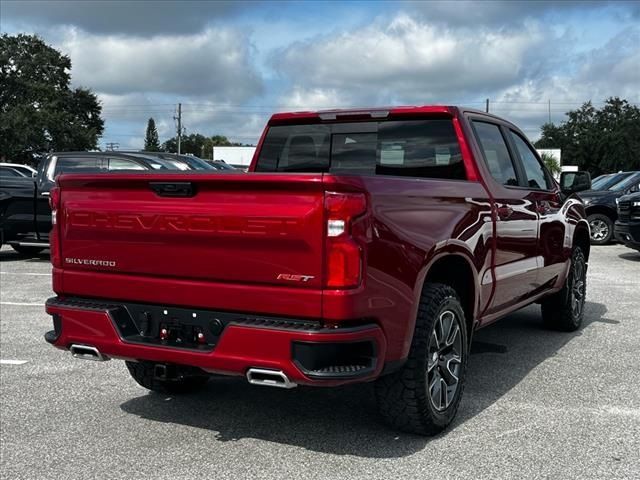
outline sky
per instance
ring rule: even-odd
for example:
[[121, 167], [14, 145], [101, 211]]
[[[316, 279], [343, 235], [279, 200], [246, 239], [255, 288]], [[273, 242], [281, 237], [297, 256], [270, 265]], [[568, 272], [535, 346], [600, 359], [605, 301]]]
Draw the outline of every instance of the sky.
[[106, 129], [99, 145], [117, 141], [121, 149], [142, 148], [147, 119], [153, 116], [162, 141], [175, 135], [176, 104], [182, 103], [182, 118], [186, 133], [219, 134], [243, 143], [255, 144], [270, 114], [281, 111], [398, 105], [451, 104], [484, 108], [488, 97], [491, 111], [516, 123], [534, 141], [539, 135], [539, 126], [550, 119], [557, 123], [565, 118], [564, 113], [590, 100], [597, 106], [613, 95], [640, 104], [640, 1], [424, 1], [277, 2], [173, 1], [1, 1], [0, 6], [0, 31], [11, 34], [36, 34], [72, 59], [72, 86], [90, 88], [101, 100]]

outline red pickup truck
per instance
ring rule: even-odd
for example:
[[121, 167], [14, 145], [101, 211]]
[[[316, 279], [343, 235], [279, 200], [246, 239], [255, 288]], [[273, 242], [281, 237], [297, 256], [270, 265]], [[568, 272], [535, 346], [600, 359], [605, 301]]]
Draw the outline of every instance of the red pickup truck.
[[53, 288], [58, 296], [47, 301], [46, 311], [53, 316], [54, 329], [45, 335], [46, 341], [78, 358], [96, 360], [123, 359], [136, 382], [153, 391], [184, 392], [202, 387], [211, 374], [244, 376], [253, 384], [289, 388], [299, 385], [328, 386], [373, 380], [381, 415], [395, 428], [427, 435], [439, 432], [451, 422], [460, 404], [472, 332], [528, 304], [539, 302], [546, 325], [566, 332], [581, 327], [590, 244], [583, 204], [570, 193], [591, 187], [588, 174], [570, 173], [556, 184], [521, 131], [514, 125], [490, 114], [454, 107], [430, 106], [348, 111], [331, 111], [276, 114], [269, 120], [248, 173], [177, 173], [61, 175], [51, 193]]

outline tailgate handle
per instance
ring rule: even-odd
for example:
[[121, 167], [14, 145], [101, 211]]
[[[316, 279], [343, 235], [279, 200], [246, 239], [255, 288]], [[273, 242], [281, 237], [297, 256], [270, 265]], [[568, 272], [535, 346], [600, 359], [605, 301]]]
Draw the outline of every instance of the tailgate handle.
[[193, 197], [195, 194], [195, 186], [190, 182], [150, 182], [150, 186], [157, 195], [165, 197]]

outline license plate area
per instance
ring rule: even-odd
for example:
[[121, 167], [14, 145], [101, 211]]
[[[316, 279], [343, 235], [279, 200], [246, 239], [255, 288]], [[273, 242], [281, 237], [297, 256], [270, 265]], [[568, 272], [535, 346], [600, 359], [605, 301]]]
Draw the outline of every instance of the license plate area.
[[122, 338], [127, 342], [140, 343], [151, 345], [207, 351], [212, 350], [218, 342], [224, 328], [233, 319], [230, 315], [211, 312], [204, 310], [132, 304], [127, 304], [114, 309], [109, 312]]

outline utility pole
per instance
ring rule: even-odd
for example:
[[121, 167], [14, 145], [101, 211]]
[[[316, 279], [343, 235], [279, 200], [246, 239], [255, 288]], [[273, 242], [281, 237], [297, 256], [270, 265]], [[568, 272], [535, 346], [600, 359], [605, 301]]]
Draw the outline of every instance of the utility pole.
[[181, 110], [181, 103], [179, 103], [178, 106], [178, 111], [177, 116], [174, 116], [174, 120], [177, 120], [177, 153], [180, 154], [181, 152], [181, 141], [182, 131]]
[[118, 149], [119, 147], [119, 142], [108, 142], [105, 144], [107, 152], [108, 151], [113, 151]]
[[489, 98], [487, 98], [486, 101], [486, 110], [485, 108], [486, 113], [489, 113]]
[[551, 103], [549, 98], [548, 103], [548, 123], [551, 124]]

